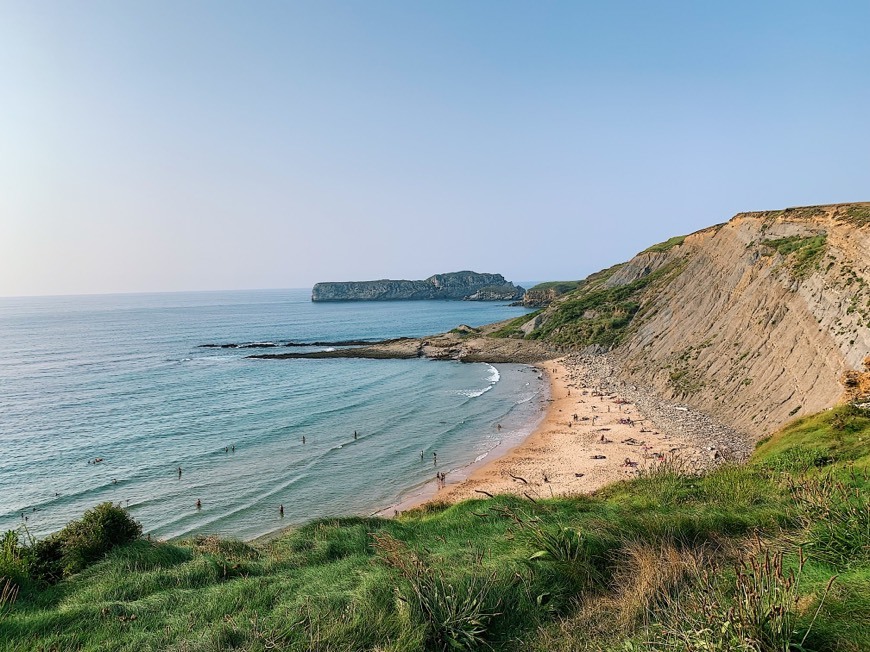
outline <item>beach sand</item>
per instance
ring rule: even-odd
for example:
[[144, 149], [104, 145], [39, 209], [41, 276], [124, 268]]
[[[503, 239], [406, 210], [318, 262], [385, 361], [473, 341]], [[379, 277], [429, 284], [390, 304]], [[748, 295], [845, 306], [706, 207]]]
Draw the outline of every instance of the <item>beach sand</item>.
[[472, 471], [468, 477], [452, 483], [449, 474], [443, 486], [395, 507], [400, 511], [424, 502], [456, 502], [467, 499], [507, 493], [528, 496], [534, 499], [590, 493], [612, 482], [631, 478], [666, 456], [676, 456], [682, 459], [698, 459], [707, 454], [703, 444], [677, 432], [664, 432], [617, 392], [601, 391], [588, 367], [576, 360], [562, 358], [535, 365], [550, 379], [550, 400], [544, 419], [527, 439], [501, 456]]

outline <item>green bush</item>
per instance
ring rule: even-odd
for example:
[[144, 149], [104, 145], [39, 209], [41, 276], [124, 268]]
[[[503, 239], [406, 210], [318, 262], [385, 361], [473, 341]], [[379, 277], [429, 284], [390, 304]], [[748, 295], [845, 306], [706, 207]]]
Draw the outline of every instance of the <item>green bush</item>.
[[62, 541], [63, 559], [63, 572], [69, 574], [79, 572], [89, 565], [100, 560], [111, 548], [136, 540], [141, 536], [142, 528], [123, 508], [114, 505], [110, 502], [104, 502], [85, 512], [81, 520], [72, 522], [57, 534]]
[[70, 522], [66, 527], [44, 539], [37, 541], [22, 551], [22, 556], [27, 559], [29, 576], [53, 584], [64, 577], [78, 572], [101, 559], [111, 550], [117, 546], [134, 541], [141, 536], [142, 528], [124, 509], [106, 501], [85, 512], [80, 520]]
[[28, 568], [27, 561], [22, 554], [22, 548], [19, 542], [19, 536], [16, 531], [10, 530], [5, 533], [0, 541], [0, 585], [5, 578], [8, 582], [17, 586], [26, 580], [28, 576]]

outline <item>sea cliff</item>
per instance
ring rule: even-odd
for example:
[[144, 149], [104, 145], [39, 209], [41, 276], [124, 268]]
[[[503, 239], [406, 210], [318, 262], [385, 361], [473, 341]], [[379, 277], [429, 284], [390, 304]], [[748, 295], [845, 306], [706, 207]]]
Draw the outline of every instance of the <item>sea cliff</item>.
[[477, 273], [472, 271], [462, 271], [435, 275], [423, 280], [392, 280], [388, 279], [369, 281], [333, 282], [316, 283], [312, 291], [312, 302], [344, 301], [432, 300], [437, 299], [492, 301], [510, 301], [522, 299], [525, 289], [509, 282], [500, 274]]

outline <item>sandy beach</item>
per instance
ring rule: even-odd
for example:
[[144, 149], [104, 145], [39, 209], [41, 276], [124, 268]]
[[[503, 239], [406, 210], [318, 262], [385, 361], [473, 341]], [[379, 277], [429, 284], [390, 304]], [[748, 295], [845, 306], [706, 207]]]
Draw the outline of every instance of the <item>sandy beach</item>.
[[[667, 456], [676, 456], [690, 464], [698, 466], [716, 462], [719, 457], [715, 447], [679, 431], [679, 426], [663, 430], [626, 397], [609, 389], [590, 367], [579, 359], [566, 357], [534, 365], [550, 379], [550, 397], [544, 419], [527, 439], [514, 448], [471, 472], [467, 478], [452, 482], [449, 474], [441, 487], [420, 496], [416, 504], [431, 501], [457, 502], [466, 499], [506, 493], [529, 496], [533, 499], [590, 493], [612, 482], [630, 478]], [[685, 407], [667, 405], [678, 414], [689, 412]], [[400, 511], [414, 505], [407, 502], [397, 507]]]

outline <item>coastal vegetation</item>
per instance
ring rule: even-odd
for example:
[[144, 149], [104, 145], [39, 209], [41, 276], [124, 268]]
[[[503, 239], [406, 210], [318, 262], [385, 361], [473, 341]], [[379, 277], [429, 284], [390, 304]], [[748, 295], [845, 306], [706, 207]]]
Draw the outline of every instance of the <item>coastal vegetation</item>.
[[561, 295], [576, 289], [582, 284], [582, 281], [551, 281], [537, 284], [528, 290], [531, 291], [545, 291], [554, 290], [556, 294]]
[[542, 339], [555, 344], [580, 348], [592, 346], [608, 349], [617, 345], [624, 339], [633, 320], [641, 309], [641, 297], [648, 288], [666, 280], [680, 269], [680, 260], [670, 263], [649, 274], [623, 285], [609, 286], [606, 282], [612, 275], [613, 268], [599, 272], [598, 278], [590, 278], [579, 289], [568, 295], [552, 310], [541, 326], [527, 335], [531, 339]]
[[870, 412], [847, 404], [794, 422], [760, 444], [747, 465], [725, 465], [699, 476], [671, 457], [629, 481], [613, 484], [594, 495], [533, 501], [509, 495], [454, 504], [429, 504], [393, 519], [357, 518], [318, 520], [264, 542], [247, 543], [202, 536], [177, 543], [143, 540], [123, 509], [104, 504], [49, 540], [61, 540], [60, 575], [44, 574], [31, 563], [42, 543], [12, 533], [5, 536], [0, 571], [0, 650], [602, 650], [624, 652], [641, 650], [854, 651], [870, 649]]
[[685, 240], [686, 236], [674, 236], [665, 241], [652, 246], [640, 253], [651, 253], [649, 252], [660, 253], [666, 252], [676, 246], [682, 245]]
[[761, 244], [786, 258], [789, 269], [796, 278], [803, 278], [807, 276], [818, 267], [819, 263], [825, 252], [827, 238], [825, 234], [804, 237], [794, 236], [771, 240], [765, 240]]

